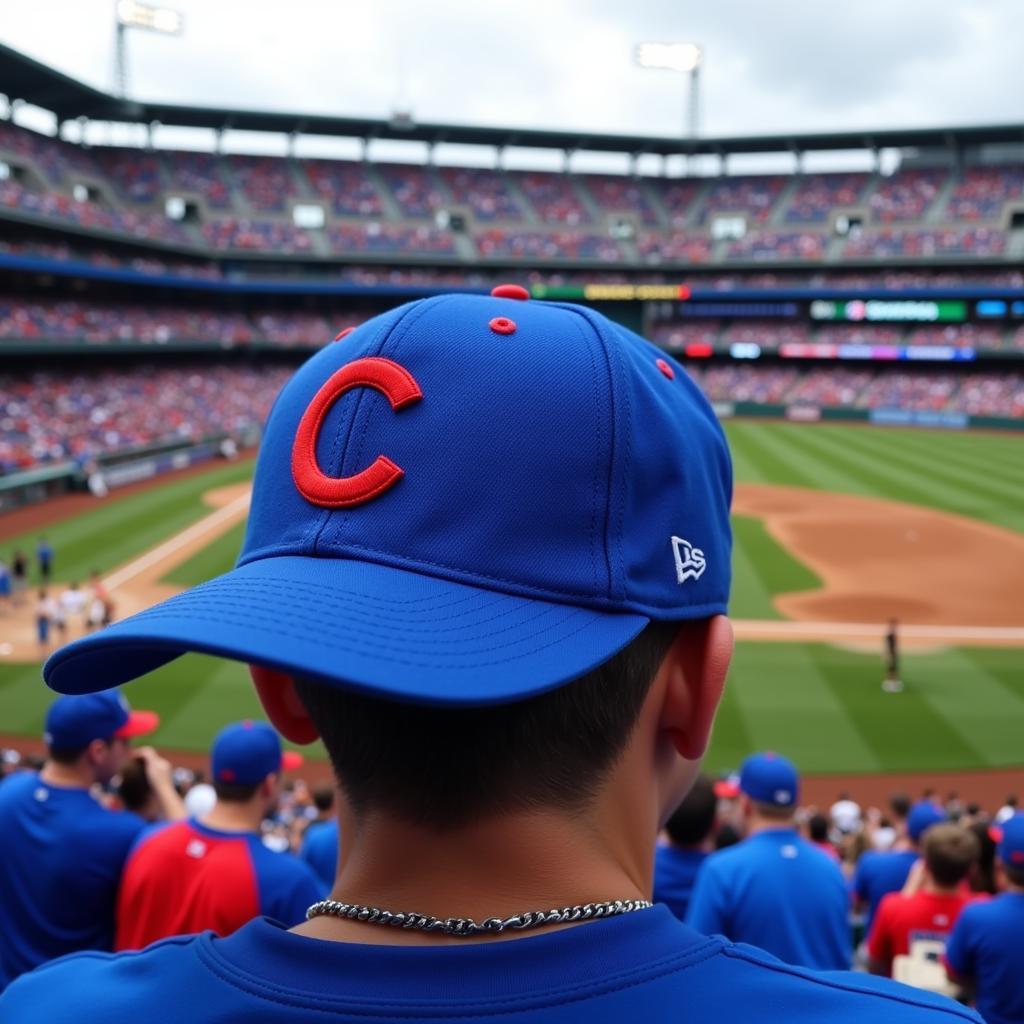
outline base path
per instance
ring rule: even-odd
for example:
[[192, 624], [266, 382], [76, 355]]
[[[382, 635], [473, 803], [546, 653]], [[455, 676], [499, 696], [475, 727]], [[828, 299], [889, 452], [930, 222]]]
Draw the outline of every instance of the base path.
[[738, 623], [738, 635], [752, 639], [835, 640], [841, 643], [880, 639], [887, 619], [899, 619], [902, 636], [922, 644], [1024, 644], [1024, 535], [965, 517], [904, 503], [784, 486], [738, 485], [734, 499], [733, 512], [761, 519], [771, 538], [820, 577], [820, 588], [775, 596], [773, 603], [787, 621]]
[[[248, 511], [251, 489], [249, 483], [240, 483], [210, 490], [203, 495], [202, 501], [214, 511], [166, 541], [104, 577], [103, 582], [114, 603], [117, 618], [123, 618], [147, 608], [180, 592], [183, 587], [161, 582], [162, 578], [244, 519]], [[41, 650], [37, 641], [34, 614], [34, 591], [28, 590], [25, 605], [10, 609], [0, 620], [0, 656], [5, 660], [23, 662], [37, 660], [50, 652]], [[51, 641], [55, 646], [84, 634], [84, 624], [80, 618], [68, 621], [66, 637], [51, 628]], [[48, 589], [58, 597], [64, 586], [53, 582]]]

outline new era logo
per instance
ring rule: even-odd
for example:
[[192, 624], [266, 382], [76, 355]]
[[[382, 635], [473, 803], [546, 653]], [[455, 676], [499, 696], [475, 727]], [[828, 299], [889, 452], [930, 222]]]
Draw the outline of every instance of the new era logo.
[[680, 585], [689, 579], [699, 579], [706, 569], [706, 561], [703, 551], [682, 538], [673, 535], [671, 539], [676, 567], [677, 581]]

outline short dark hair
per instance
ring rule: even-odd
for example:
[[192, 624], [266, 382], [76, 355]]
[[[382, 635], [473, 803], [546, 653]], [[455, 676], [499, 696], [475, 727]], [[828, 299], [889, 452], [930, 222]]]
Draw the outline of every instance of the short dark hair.
[[896, 818], [902, 820], [908, 816], [912, 803], [910, 796], [906, 792], [898, 791], [890, 794], [889, 805], [890, 809]]
[[251, 784], [233, 783], [214, 781], [213, 785], [218, 801], [244, 803], [252, 799], [259, 788], [260, 783]]
[[1002, 862], [1003, 866], [1003, 870], [1008, 881], [1012, 884], [1019, 887], [1024, 887], [1024, 867], [1020, 867], [1007, 864], [1006, 862]]
[[930, 874], [937, 884], [946, 887], [956, 886], [967, 876], [980, 854], [979, 843], [974, 834], [962, 826], [951, 823], [940, 823], [929, 828], [923, 837], [922, 852]]
[[118, 787], [118, 794], [126, 810], [137, 812], [143, 810], [152, 793], [152, 789], [147, 775], [145, 763], [141, 758], [133, 757], [124, 764], [121, 771], [121, 778]]
[[680, 846], [689, 847], [695, 846], [706, 840], [714, 827], [717, 805], [713, 782], [710, 778], [702, 774], [695, 781], [693, 787], [668, 820], [665, 827], [672, 842]]
[[332, 809], [335, 798], [335, 792], [334, 787], [328, 784], [321, 784], [314, 788], [312, 796], [313, 802], [319, 812], [324, 813]]
[[769, 820], [778, 821], [788, 821], [794, 818], [797, 810], [796, 804], [781, 806], [765, 801], [752, 801], [754, 807], [759, 815]]
[[61, 748], [48, 747], [48, 758], [56, 763], [64, 765], [68, 765], [76, 763], [86, 751], [86, 747], [59, 749]]
[[808, 821], [808, 833], [810, 838], [814, 841], [819, 843], [828, 841], [828, 830], [829, 826], [828, 819], [819, 812], [813, 814]]
[[680, 628], [679, 622], [652, 622], [623, 650], [581, 678], [531, 698], [499, 706], [443, 707], [403, 703], [298, 678], [298, 695], [322, 737], [338, 781], [356, 814], [378, 808], [408, 822], [443, 830], [514, 809], [549, 806], [576, 812], [584, 808], [627, 742], [656, 673]]

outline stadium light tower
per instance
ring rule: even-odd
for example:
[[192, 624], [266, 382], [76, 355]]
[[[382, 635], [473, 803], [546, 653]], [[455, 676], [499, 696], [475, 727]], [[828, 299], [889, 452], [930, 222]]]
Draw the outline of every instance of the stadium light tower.
[[703, 63], [704, 51], [698, 44], [690, 43], [645, 42], [637, 45], [634, 57], [637, 66], [648, 69], [673, 71], [689, 75], [689, 89], [687, 109], [687, 138], [696, 139], [699, 131], [700, 71]]
[[179, 35], [183, 27], [183, 17], [180, 12], [167, 8], [148, 5], [135, 0], [118, 0], [116, 7], [116, 76], [118, 93], [123, 99], [127, 94], [126, 37], [128, 28], [137, 28], [168, 35]]

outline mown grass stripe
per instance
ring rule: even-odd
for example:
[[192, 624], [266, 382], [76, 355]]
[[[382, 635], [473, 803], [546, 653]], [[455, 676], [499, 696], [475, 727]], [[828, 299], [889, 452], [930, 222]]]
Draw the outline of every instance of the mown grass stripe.
[[1021, 740], [1022, 724], [1024, 720], [1024, 696], [1017, 693], [961, 650], [954, 649], [931, 655], [911, 656], [906, 661], [917, 682], [917, 690], [936, 713], [940, 714], [954, 731], [975, 750], [986, 763], [992, 766], [1006, 766], [1024, 762], [1024, 747]]
[[[758, 525], [756, 520], [734, 516], [733, 581], [730, 609], [730, 615], [736, 618], [772, 619], [781, 617], [773, 605], [771, 588], [767, 585], [762, 572], [765, 550], [760, 537], [752, 527]], [[764, 534], [763, 527], [759, 534]]]
[[817, 435], [815, 430], [809, 430], [792, 441], [811, 457], [827, 460], [833, 467], [861, 485], [862, 492], [930, 507], [936, 507], [965, 513], [963, 490], [946, 487], [930, 477], [925, 466], [919, 471], [906, 471], [891, 467], [879, 458], [857, 451], [839, 439]]
[[746, 724], [744, 715], [737, 699], [735, 688], [728, 682], [715, 719], [711, 743], [702, 765], [706, 771], [716, 773], [730, 771], [738, 766], [753, 749], [753, 744]]
[[848, 710], [821, 678], [819, 668], [805, 644], [739, 643], [729, 681], [743, 714], [754, 750], [774, 749], [790, 757], [805, 771], [872, 771], [884, 765], [877, 752], [848, 719]]
[[766, 479], [773, 483], [807, 487], [819, 487], [820, 472], [823, 468], [800, 458], [773, 424], [748, 423], [741, 426], [745, 429], [736, 433], [749, 456], [761, 467]]
[[1020, 453], [1024, 437], [994, 436], [970, 432], [964, 433], [945, 432], [930, 434], [914, 431], [883, 431], [883, 436], [898, 442], [902, 449], [915, 454], [930, 461], [950, 462], [965, 468], [975, 468], [1003, 474], [1009, 479], [1024, 483], [1024, 466]]
[[[951, 466], [943, 460], [935, 460], [928, 465], [927, 479], [935, 481], [945, 481], [952, 490], [974, 496], [988, 495], [996, 507], [1018, 504], [1021, 489], [1012, 483], [1005, 483], [989, 472], [976, 466], [968, 469]], [[903, 466], [905, 471], [915, 474], [921, 474], [921, 461], [918, 455], [900, 449], [898, 445], [883, 446], [852, 431], [845, 443], [848, 449], [862, 452], [876, 458], [883, 458], [888, 466]]]
[[[806, 645], [808, 656], [818, 670], [819, 677], [832, 691], [845, 710], [849, 727], [857, 731], [874, 754], [879, 769], [884, 771], [941, 770], [962, 770], [986, 763], [980, 752], [954, 730], [945, 716], [936, 712], [921, 691], [927, 686], [927, 678], [907, 656], [902, 669], [906, 690], [899, 694], [887, 694], [880, 689], [883, 672], [881, 658], [845, 651], [823, 644]], [[823, 771], [849, 771], [841, 759], [828, 757]], [[826, 747], [833, 743], [833, 732], [826, 732], [821, 740]]]

